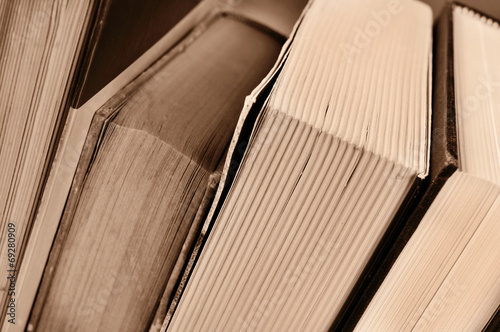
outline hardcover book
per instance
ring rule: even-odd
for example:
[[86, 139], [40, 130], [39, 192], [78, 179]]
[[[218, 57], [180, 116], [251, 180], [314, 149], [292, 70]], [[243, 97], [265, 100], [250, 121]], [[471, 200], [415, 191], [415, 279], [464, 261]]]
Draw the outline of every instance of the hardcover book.
[[21, 0], [17, 1], [1, 1], [0, 6], [0, 228], [0, 268], [3, 272], [0, 284], [0, 300], [2, 324], [8, 319], [19, 324], [15, 313], [21, 305], [17, 300], [17, 278], [46, 177], [59, 136], [59, 129], [65, 118], [70, 96], [71, 84], [76, 73], [87, 30], [91, 24], [92, 13], [97, 2], [92, 0], [65, 1], [53, 0], [36, 1], [32, 0]]
[[500, 31], [498, 23], [487, 17], [459, 4], [449, 3], [437, 26], [434, 111], [440, 122], [446, 118], [445, 132], [435, 129], [433, 143], [436, 148], [433, 157], [441, 174], [439, 186], [431, 185], [425, 197], [433, 196], [434, 200], [422, 201], [421, 206], [431, 207], [422, 215], [418, 209], [413, 216], [422, 220], [411, 237], [407, 233], [400, 238], [399, 257], [395, 253], [391, 260], [393, 264], [384, 280], [381, 272], [378, 277], [381, 287], [375, 286], [371, 290], [373, 297], [358, 322], [353, 324], [355, 331], [380, 330], [417, 331], [479, 331], [484, 328], [495, 330], [495, 318], [491, 318], [495, 313], [500, 303], [500, 289], [498, 283], [500, 276], [498, 237], [499, 200], [498, 173], [499, 168], [497, 131], [500, 123], [498, 119], [499, 95], [497, 74], [499, 70], [496, 59], [500, 53], [499, 44]]
[[[428, 6], [414, 1], [393, 2], [379, 1], [312, 1], [306, 10], [284, 52], [282, 60], [267, 83], [255, 91], [263, 94], [263, 107], [259, 94], [254, 95], [255, 107], [243, 112], [226, 167], [221, 188], [207, 220], [205, 238], [195, 263], [164, 326], [167, 331], [312, 331], [329, 329], [373, 255], [378, 252], [381, 240], [412, 204], [420, 183], [428, 173], [430, 118], [430, 88], [432, 15]], [[245, 152], [238, 162], [239, 149]], [[233, 161], [240, 165], [235, 171]]]
[[196, 232], [217, 182], [217, 169], [231, 136], [244, 98], [269, 70], [276, 59], [283, 39], [280, 35], [245, 18], [231, 15], [217, 15], [200, 24], [170, 52], [102, 107], [94, 116], [57, 235], [31, 317], [30, 327], [39, 331], [76, 329], [84, 331], [111, 330], [135, 331], [149, 328], [162, 297], [168, 299], [182, 261], [183, 250], [189, 250], [191, 233]]

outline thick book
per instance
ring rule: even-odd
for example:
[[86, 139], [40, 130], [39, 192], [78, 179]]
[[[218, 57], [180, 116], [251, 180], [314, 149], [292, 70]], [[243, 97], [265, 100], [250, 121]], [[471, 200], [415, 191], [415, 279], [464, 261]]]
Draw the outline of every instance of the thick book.
[[217, 169], [226, 149], [242, 106], [244, 98], [272, 67], [281, 48], [283, 37], [269, 29], [240, 16], [218, 14], [200, 23], [183, 40], [136, 80], [116, 95], [96, 113], [89, 131], [59, 228], [31, 316], [29, 329], [47, 331], [77, 329], [84, 331], [107, 330], [137, 331], [149, 329], [162, 298], [168, 298], [184, 253], [203, 216], [218, 178]]
[[41, 194], [60, 133], [59, 129], [64, 122], [69, 102], [72, 83], [77, 71], [88, 30], [92, 23], [91, 18], [98, 1], [90, 0], [68, 1], [46, 0], [41, 1], [22, 0], [18, 1], [2, 1], [0, 5], [0, 228], [0, 268], [3, 272], [0, 284], [0, 300], [2, 324], [11, 325], [20, 323], [16, 314], [22, 305], [18, 300], [18, 275]]
[[257, 88], [243, 114], [232, 144], [219, 189], [205, 226], [206, 233], [198, 255], [164, 327], [166, 331], [231, 331], [235, 330], [282, 331], [324, 330], [329, 328], [388, 230], [400, 221], [401, 211], [410, 206], [419, 184], [426, 177], [428, 170], [430, 119], [430, 87], [432, 15], [428, 7], [418, 2], [355, 1], [347, 3], [339, 1], [312, 1], [297, 25], [297, 29], [285, 47], [280, 64], [265, 83]]
[[500, 167], [498, 156], [498, 118], [499, 96], [496, 60], [500, 54], [498, 46], [500, 38], [499, 25], [495, 21], [460, 4], [449, 3], [436, 26], [435, 55], [434, 107], [433, 150], [431, 157], [431, 182], [433, 169], [438, 171], [438, 183], [432, 183], [418, 206], [407, 227], [396, 243], [383, 267], [373, 279], [372, 283], [344, 326], [346, 330], [362, 331], [375, 330], [420, 331], [478, 331], [498, 328], [498, 319], [492, 318], [500, 303], [500, 289], [498, 285], [500, 267], [499, 262], [500, 249], [494, 239], [500, 232], [496, 224], [500, 216], [498, 171]]

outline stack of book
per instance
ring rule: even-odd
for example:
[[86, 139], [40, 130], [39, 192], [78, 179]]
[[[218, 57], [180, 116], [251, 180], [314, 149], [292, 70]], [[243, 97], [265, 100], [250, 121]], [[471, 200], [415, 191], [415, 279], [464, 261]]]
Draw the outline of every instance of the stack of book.
[[126, 0], [22, 1], [0, 4], [0, 152], [1, 266], [6, 275], [1, 285], [2, 331], [499, 331], [500, 327], [500, 114], [500, 7], [484, 1], [464, 3], [408, 0], [184, 0], [163, 2]]

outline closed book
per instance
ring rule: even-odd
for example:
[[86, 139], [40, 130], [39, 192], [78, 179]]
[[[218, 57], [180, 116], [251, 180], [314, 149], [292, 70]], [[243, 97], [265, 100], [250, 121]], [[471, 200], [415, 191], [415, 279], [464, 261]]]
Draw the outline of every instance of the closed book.
[[498, 123], [496, 112], [499, 95], [496, 60], [499, 50], [497, 46], [499, 35], [498, 24], [488, 17], [460, 4], [449, 2], [436, 27], [434, 81], [434, 121], [431, 161], [431, 182], [434, 165], [438, 164], [438, 185], [432, 182], [410, 220], [409, 225], [395, 244], [383, 268], [376, 276], [363, 300], [352, 314], [350, 323], [345, 325], [347, 330], [363, 331], [370, 330], [427, 331], [474, 331], [483, 329], [495, 312], [500, 302], [498, 283], [498, 247], [492, 239], [500, 233], [493, 220], [498, 220], [498, 179], [496, 174], [499, 167], [496, 134]]
[[99, 2], [92, 0], [70, 1], [46, 0], [41, 1], [24, 0], [20, 1], [3, 1], [0, 5], [0, 226], [2, 230], [0, 240], [0, 267], [5, 273], [0, 282], [0, 305], [7, 310], [2, 310], [0, 315], [4, 327], [23, 323], [18, 314], [21, 309], [23, 301], [18, 301], [19, 281], [19, 271], [24, 260], [24, 255], [36, 213], [60, 134], [60, 130], [66, 118], [71, 96], [72, 85], [80, 64], [85, 41], [92, 23], [92, 15]]
[[30, 328], [40, 331], [75, 329], [82, 330], [144, 330], [149, 328], [162, 297], [170, 297], [164, 292], [175, 283], [179, 260], [202, 219], [218, 178], [217, 169], [227, 147], [245, 95], [259, 82], [275, 61], [281, 46], [282, 37], [268, 29], [239, 16], [218, 14], [201, 23], [173, 49], [101, 108], [92, 121], [64, 212], [31, 317]]
[[[368, 2], [313, 1], [306, 9], [291, 38], [284, 48], [281, 61], [265, 83], [255, 90], [241, 119], [231, 146], [216, 200], [210, 211], [203, 244], [165, 327], [165, 331], [227, 331], [238, 330], [279, 331], [324, 330], [330, 327], [387, 232], [401, 220], [401, 211], [412, 205], [419, 184], [427, 175], [430, 124], [429, 85], [432, 17], [428, 6], [412, 1], [400, 3]], [[411, 84], [418, 93], [406, 94]], [[413, 54], [416, 58], [412, 61], [401, 54]], [[393, 105], [405, 105], [397, 113]], [[392, 79], [409, 84], [391, 84]], [[397, 61], [386, 57], [400, 55]], [[409, 45], [410, 34], [416, 41]], [[408, 132], [415, 133], [412, 137], [404, 136]], [[399, 136], [399, 148], [394, 145]]]

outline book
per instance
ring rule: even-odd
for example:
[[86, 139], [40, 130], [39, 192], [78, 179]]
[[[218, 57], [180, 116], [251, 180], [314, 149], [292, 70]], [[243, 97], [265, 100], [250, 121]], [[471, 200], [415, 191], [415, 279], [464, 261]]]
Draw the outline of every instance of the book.
[[217, 178], [217, 169], [227, 147], [245, 95], [262, 79], [274, 63], [281, 48], [283, 37], [269, 29], [240, 16], [219, 14], [203, 22], [153, 66], [103, 106], [94, 116], [72, 187], [31, 316], [29, 329], [43, 331], [74, 329], [83, 330], [116, 330], [135, 331], [149, 328], [159, 302], [176, 278], [173, 272], [190, 233], [196, 232], [197, 226], [193, 221], [200, 220]]
[[245, 108], [233, 141], [219, 188], [204, 228], [206, 232], [198, 255], [164, 327], [165, 331], [312, 331], [329, 329], [373, 255], [378, 251], [383, 237], [412, 205], [420, 183], [427, 176], [429, 158], [432, 13], [427, 5], [414, 1], [353, 1], [349, 2], [316, 0], [310, 3], [285, 48], [280, 64], [264, 85], [258, 87], [252, 97], [255, 105]]
[[15, 313], [20, 303], [16, 303], [17, 293], [17, 274], [22, 263], [27, 241], [50, 163], [59, 134], [59, 127], [65, 120], [72, 80], [76, 74], [85, 38], [96, 2], [91, 0], [71, 1], [66, 2], [51, 0], [37, 1], [21, 0], [19, 1], [3, 1], [0, 5], [0, 174], [0, 213], [1, 217], [0, 258], [0, 268], [3, 272], [0, 284], [0, 301], [2, 322], [9, 319], [15, 323]]
[[[437, 26], [434, 114], [443, 114], [447, 120], [445, 135], [440, 131], [433, 132], [436, 141], [441, 150], [432, 157], [437, 161], [447, 155], [452, 167], [450, 172], [442, 173], [444, 186], [429, 188], [427, 195], [435, 196], [412, 236], [405, 236], [401, 243], [408, 241], [388, 272], [385, 278], [380, 277], [379, 286], [364, 312], [355, 325], [354, 331], [378, 330], [419, 331], [474, 331], [494, 329], [495, 318], [490, 318], [495, 314], [500, 303], [500, 290], [497, 286], [500, 277], [498, 261], [499, 249], [494, 239], [500, 233], [494, 226], [500, 215], [498, 207], [498, 179], [496, 173], [499, 166], [497, 134], [498, 123], [496, 111], [499, 98], [496, 60], [499, 50], [497, 46], [500, 31], [496, 22], [459, 4], [449, 3]], [[439, 162], [438, 170], [447, 163]]]

